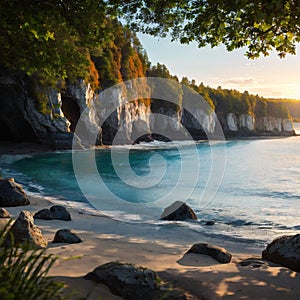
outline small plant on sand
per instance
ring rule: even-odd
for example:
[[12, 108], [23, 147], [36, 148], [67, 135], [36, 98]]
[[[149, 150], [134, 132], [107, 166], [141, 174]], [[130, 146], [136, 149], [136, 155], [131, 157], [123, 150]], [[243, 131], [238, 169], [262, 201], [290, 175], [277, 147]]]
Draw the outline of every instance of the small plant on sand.
[[[63, 299], [61, 292], [63, 288], [63, 283], [56, 282], [47, 276], [48, 273], [55, 260], [51, 255], [45, 253], [46, 249], [34, 249], [28, 244], [20, 245], [16, 246], [12, 241], [8, 247], [7, 238], [10, 236], [8, 230], [11, 224], [11, 220], [4, 228], [0, 229], [0, 300], [16, 300], [23, 299], [30, 300]], [[12, 235], [9, 240], [12, 240]]]

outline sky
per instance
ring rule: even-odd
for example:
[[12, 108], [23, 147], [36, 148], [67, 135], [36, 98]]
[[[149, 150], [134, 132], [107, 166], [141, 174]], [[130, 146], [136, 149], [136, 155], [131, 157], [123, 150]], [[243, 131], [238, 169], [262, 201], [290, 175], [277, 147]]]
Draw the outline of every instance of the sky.
[[178, 42], [171, 42], [169, 38], [156, 38], [146, 35], [138, 34], [139, 39], [147, 52], [150, 61], [154, 64], [158, 62], [167, 66], [172, 75], [176, 75], [181, 79], [184, 75], [190, 79], [195, 79], [197, 84], [203, 83], [215, 88], [219, 86], [223, 88], [234, 89], [244, 92], [246, 90], [252, 94], [256, 94], [268, 98], [285, 98], [300, 99], [300, 43], [297, 47], [297, 55], [287, 55], [284, 59], [280, 59], [274, 51], [267, 57], [263, 57], [253, 60], [249, 60], [245, 55], [246, 49], [241, 49], [231, 52], [227, 52], [224, 46], [213, 48], [208, 47], [202, 48], [198, 48], [195, 42], [189, 45], [182, 45]]

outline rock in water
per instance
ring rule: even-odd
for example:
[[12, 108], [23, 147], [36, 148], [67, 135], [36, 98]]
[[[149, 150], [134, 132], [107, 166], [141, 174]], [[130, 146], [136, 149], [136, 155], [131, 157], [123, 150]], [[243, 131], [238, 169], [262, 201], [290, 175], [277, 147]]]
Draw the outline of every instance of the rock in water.
[[205, 225], [211, 226], [215, 224], [215, 221], [213, 220], [208, 220], [210, 221], [206, 221]]
[[50, 220], [54, 220], [55, 218], [54, 214], [53, 213], [53, 212], [48, 209], [43, 209], [34, 214], [34, 219]]
[[69, 212], [67, 211], [65, 207], [59, 205], [55, 205], [50, 208], [50, 211], [53, 213], [54, 219], [58, 220], [71, 221], [71, 216]]
[[229, 263], [231, 260], [232, 256], [226, 249], [216, 246], [205, 243], [196, 243], [198, 244], [194, 244], [187, 252], [188, 253], [202, 254], [207, 255], [212, 257], [221, 263]]
[[90, 280], [104, 284], [109, 287], [112, 293], [120, 296], [126, 300], [152, 300], [156, 299], [177, 300], [186, 300], [187, 298], [183, 292], [177, 289], [173, 289], [165, 283], [162, 283], [156, 273], [152, 270], [141, 267], [137, 267], [131, 264], [116, 262], [110, 262], [96, 268], [91, 272], [84, 276], [85, 279]]
[[284, 236], [277, 238], [270, 243], [267, 247], [262, 253], [262, 258], [268, 260], [286, 267], [297, 272], [300, 272], [300, 234], [292, 236]]
[[190, 219], [194, 220], [198, 219], [195, 213], [188, 205], [181, 201], [176, 201], [165, 209], [160, 219], [162, 220], [177, 221], [182, 221]]
[[29, 205], [30, 203], [24, 190], [21, 185], [15, 182], [13, 178], [3, 179], [5, 178], [0, 178], [0, 206], [5, 207], [9, 207], [22, 206]]
[[[15, 244], [22, 244], [28, 242], [33, 245], [39, 247], [43, 248], [47, 247], [48, 242], [45, 240], [40, 229], [36, 226], [35, 227], [33, 217], [29, 211], [22, 211], [12, 226], [9, 231], [12, 235], [14, 239]], [[11, 243], [11, 239], [9, 233], [7, 242], [10, 244]]]
[[0, 218], [10, 218], [10, 214], [9, 213], [6, 209], [2, 208], [0, 208]]
[[62, 230], [58, 230], [55, 235], [53, 241], [53, 243], [67, 243], [72, 244], [77, 243], [81, 243], [82, 241], [75, 233], [68, 229], [60, 229]]

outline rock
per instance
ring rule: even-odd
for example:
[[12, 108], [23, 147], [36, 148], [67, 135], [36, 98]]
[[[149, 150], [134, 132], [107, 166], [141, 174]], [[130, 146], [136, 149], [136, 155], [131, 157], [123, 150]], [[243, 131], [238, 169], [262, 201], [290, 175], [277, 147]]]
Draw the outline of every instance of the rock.
[[229, 263], [231, 260], [232, 256], [226, 249], [216, 246], [205, 243], [197, 243], [199, 244], [195, 244], [186, 252], [189, 253], [202, 254], [207, 255], [212, 257], [221, 263]]
[[30, 203], [24, 190], [21, 185], [15, 182], [13, 178], [3, 179], [5, 178], [0, 178], [0, 206], [5, 207], [9, 207], [22, 206], [29, 205]]
[[210, 221], [206, 221], [205, 225], [211, 226], [215, 224], [215, 221], [213, 220], [208, 220]]
[[229, 130], [232, 131], [238, 131], [238, 127], [237, 125], [238, 121], [236, 115], [232, 113], [229, 113], [226, 117], [227, 125]]
[[69, 212], [67, 211], [65, 207], [59, 205], [55, 205], [50, 208], [50, 212], [52, 212], [54, 217], [54, 219], [58, 220], [71, 221], [71, 216]]
[[56, 219], [55, 218], [54, 214], [53, 213], [53, 212], [48, 209], [43, 209], [34, 214], [34, 219], [52, 220]]
[[242, 266], [248, 266], [252, 268], [258, 268], [267, 267], [268, 265], [267, 263], [259, 259], [253, 258], [250, 258], [242, 260], [239, 264]]
[[81, 243], [82, 241], [75, 233], [68, 229], [60, 229], [62, 230], [58, 230], [55, 235], [53, 241], [53, 243], [67, 243], [72, 244], [77, 243]]
[[152, 270], [141, 267], [136, 267], [135, 265], [117, 262], [109, 262], [96, 268], [91, 272], [83, 277], [88, 280], [92, 280], [96, 282], [104, 284], [109, 287], [112, 293], [120, 296], [126, 300], [151, 300], [155, 299], [178, 300], [186, 300], [187, 298], [183, 292], [177, 289], [173, 289], [168, 284], [161, 281], [156, 273]]
[[6, 209], [2, 208], [0, 208], [0, 218], [10, 218], [10, 214], [9, 213]]
[[283, 236], [276, 239], [272, 241], [262, 253], [262, 258], [268, 260], [286, 267], [297, 272], [300, 272], [300, 234], [290, 236]]
[[196, 215], [192, 209], [186, 204], [185, 203], [180, 201], [176, 201], [165, 209], [160, 219], [162, 220], [177, 221], [183, 221], [189, 219], [197, 220], [198, 219]]
[[[32, 214], [28, 211], [22, 211], [10, 229], [9, 232], [13, 235], [14, 241], [17, 245], [20, 244], [24, 244], [22, 243], [28, 242], [34, 246], [40, 247], [43, 248], [47, 247], [48, 242], [45, 240], [40, 229], [36, 226], [35, 226]], [[11, 239], [9, 233], [7, 242], [10, 244], [11, 243]]]

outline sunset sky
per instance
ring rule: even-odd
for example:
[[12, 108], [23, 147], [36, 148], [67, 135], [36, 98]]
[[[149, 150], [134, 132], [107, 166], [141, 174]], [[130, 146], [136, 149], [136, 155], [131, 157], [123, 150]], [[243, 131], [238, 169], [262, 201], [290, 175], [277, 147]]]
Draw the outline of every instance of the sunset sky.
[[236, 50], [232, 52], [227, 52], [223, 46], [212, 49], [210, 47], [199, 49], [195, 43], [188, 45], [182, 45], [177, 42], [171, 42], [170, 39], [162, 39], [154, 38], [140, 34], [138, 36], [147, 52], [150, 60], [155, 65], [157, 61], [166, 65], [172, 74], [179, 77], [186, 76], [190, 79], [195, 79], [198, 84], [201, 82], [212, 87], [216, 87], [220, 85], [223, 88], [236, 89], [242, 92], [246, 90], [254, 94], [258, 94], [265, 97], [300, 99], [300, 44], [297, 48], [297, 55], [287, 55], [285, 59], [280, 59], [275, 52], [268, 57], [264, 57], [254, 60], [249, 60], [244, 55], [245, 49]]

